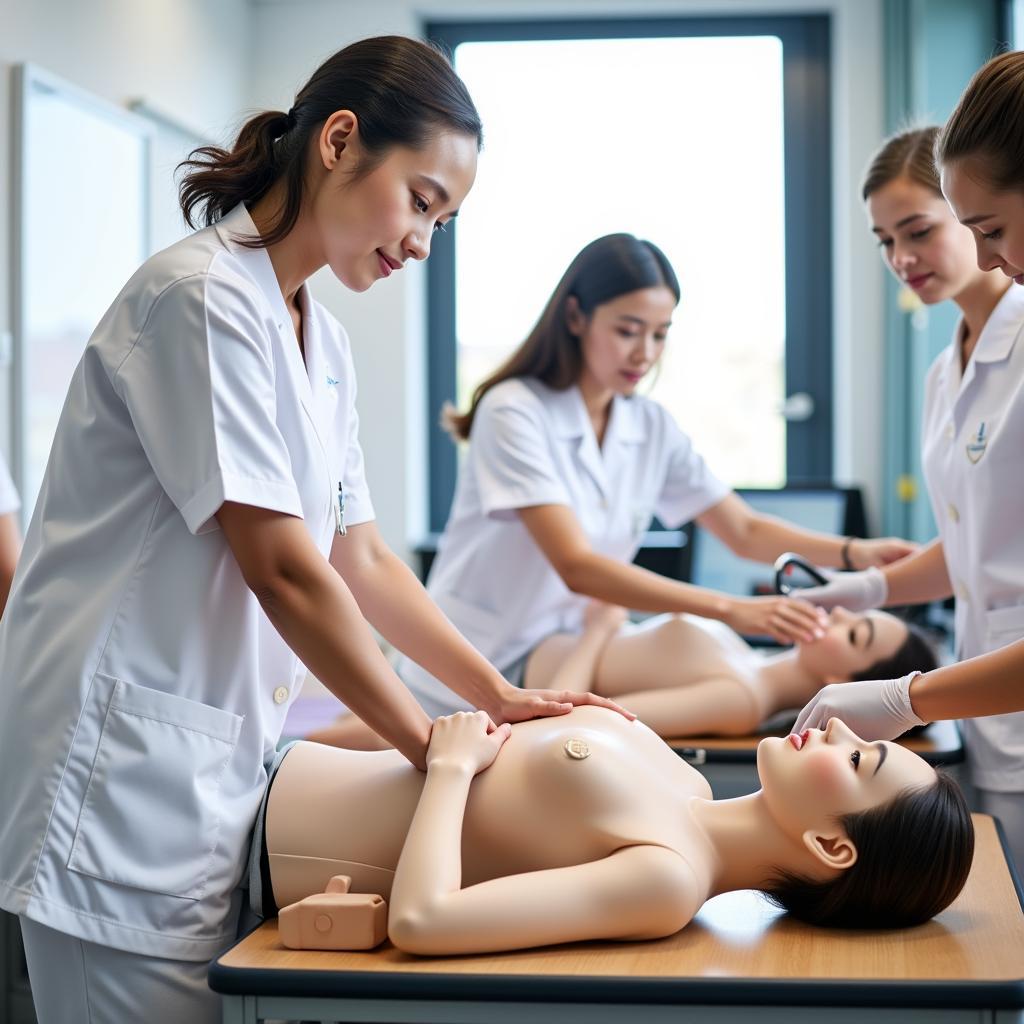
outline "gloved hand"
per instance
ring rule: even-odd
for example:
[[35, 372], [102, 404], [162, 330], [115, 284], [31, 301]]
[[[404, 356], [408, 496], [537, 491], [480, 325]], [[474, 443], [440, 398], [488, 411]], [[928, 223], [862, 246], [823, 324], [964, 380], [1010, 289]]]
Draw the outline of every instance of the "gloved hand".
[[851, 611], [858, 612], [880, 607], [885, 603], [888, 595], [888, 586], [884, 575], [880, 569], [872, 567], [862, 571], [834, 573], [825, 585], [795, 590], [791, 596], [798, 597], [825, 609], [830, 609], [839, 605]]
[[839, 718], [854, 732], [866, 740], [892, 740], [914, 727], [925, 724], [914, 711], [909, 696], [910, 683], [921, 673], [915, 671], [901, 678], [886, 680], [869, 680], [831, 684], [823, 688], [802, 710], [793, 729], [794, 734], [809, 728], [823, 728], [831, 717]]

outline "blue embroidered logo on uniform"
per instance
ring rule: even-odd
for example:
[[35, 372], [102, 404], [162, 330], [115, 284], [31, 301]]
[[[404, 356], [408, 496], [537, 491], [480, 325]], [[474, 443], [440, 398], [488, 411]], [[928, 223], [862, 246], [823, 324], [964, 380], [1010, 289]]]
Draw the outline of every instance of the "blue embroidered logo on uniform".
[[328, 374], [326, 377], [326, 382], [329, 387], [336, 387], [340, 383], [340, 379], [334, 378]]
[[977, 432], [969, 441], [966, 447], [967, 457], [972, 464], [976, 464], [984, 454], [987, 446], [988, 440], [986, 433], [986, 424], [982, 421], [979, 425]]

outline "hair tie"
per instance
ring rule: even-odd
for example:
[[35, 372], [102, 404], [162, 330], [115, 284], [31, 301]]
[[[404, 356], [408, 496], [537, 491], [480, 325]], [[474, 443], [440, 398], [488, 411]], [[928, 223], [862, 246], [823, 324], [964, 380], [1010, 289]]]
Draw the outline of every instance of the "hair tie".
[[292, 129], [297, 124], [297, 116], [294, 107], [291, 107], [285, 116], [286, 130]]

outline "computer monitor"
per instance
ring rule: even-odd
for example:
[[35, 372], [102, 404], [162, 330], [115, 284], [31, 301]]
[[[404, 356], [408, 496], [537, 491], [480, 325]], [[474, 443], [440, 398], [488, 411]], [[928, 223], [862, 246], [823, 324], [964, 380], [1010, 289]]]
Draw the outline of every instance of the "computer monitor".
[[[862, 535], [864, 531], [863, 510], [859, 489], [822, 486], [806, 486], [772, 490], [738, 489], [737, 493], [756, 511], [772, 515], [802, 527], [835, 535]], [[749, 596], [774, 593], [774, 574], [772, 566], [742, 558], [734, 554], [713, 535], [697, 526], [692, 539], [690, 579], [696, 585], [739, 596]]]

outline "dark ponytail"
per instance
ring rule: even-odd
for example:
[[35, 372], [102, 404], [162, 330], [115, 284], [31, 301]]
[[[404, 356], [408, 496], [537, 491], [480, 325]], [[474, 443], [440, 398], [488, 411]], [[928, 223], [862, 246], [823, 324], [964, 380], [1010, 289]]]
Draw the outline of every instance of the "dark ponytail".
[[455, 131], [475, 137], [478, 147], [482, 144], [482, 125], [470, 95], [445, 54], [431, 44], [400, 36], [383, 36], [356, 42], [325, 60], [298, 94], [290, 111], [264, 112], [247, 121], [230, 151], [214, 146], [197, 148], [180, 166], [190, 169], [179, 186], [180, 203], [185, 222], [192, 228], [216, 222], [240, 202], [255, 203], [279, 180], [285, 180], [285, 196], [280, 212], [264, 234], [246, 243], [258, 248], [276, 243], [288, 234], [298, 218], [303, 197], [308, 144], [329, 116], [339, 110], [350, 109], [359, 119], [359, 139], [367, 158], [357, 170], [357, 178], [375, 169], [394, 145], [418, 149], [443, 130]]

